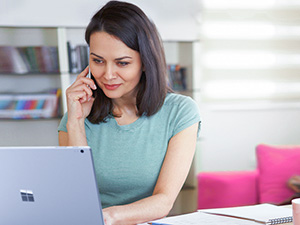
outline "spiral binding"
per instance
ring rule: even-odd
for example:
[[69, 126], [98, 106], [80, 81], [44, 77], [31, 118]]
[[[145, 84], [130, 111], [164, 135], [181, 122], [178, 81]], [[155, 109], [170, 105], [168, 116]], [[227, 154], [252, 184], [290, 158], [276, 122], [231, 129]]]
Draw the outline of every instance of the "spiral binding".
[[272, 225], [280, 224], [293, 222], [293, 219], [291, 215], [290, 217], [286, 217], [280, 218], [271, 219], [265, 224]]

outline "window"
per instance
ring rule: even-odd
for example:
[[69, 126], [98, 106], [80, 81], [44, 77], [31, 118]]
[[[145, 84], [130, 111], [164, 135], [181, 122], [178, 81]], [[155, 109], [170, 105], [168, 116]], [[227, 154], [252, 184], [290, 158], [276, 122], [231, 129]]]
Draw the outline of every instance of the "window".
[[210, 102], [267, 100], [274, 101], [299, 101], [300, 97], [300, 1], [290, 0], [254, 0], [250, 1], [230, 0], [202, 0], [203, 8], [200, 35], [202, 43], [201, 63], [202, 67], [202, 95], [203, 101]]

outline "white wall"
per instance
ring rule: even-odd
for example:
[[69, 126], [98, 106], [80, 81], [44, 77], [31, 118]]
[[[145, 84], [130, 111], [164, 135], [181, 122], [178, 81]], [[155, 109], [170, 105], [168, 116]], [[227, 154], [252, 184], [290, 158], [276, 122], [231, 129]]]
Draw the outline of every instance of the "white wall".
[[241, 103], [236, 105], [201, 105], [201, 111], [203, 120], [200, 143], [198, 147], [198, 156], [197, 160], [198, 164], [197, 171], [250, 170], [256, 168], [255, 147], [261, 143], [279, 145], [293, 145], [300, 144], [300, 103], [254, 103], [250, 104], [246, 103]]
[[[87, 1], [79, 0], [53, 0], [49, 1], [37, 0], [1, 0], [0, 5], [0, 25], [19, 26], [86, 26], [93, 14], [101, 8], [107, 1], [105, 0], [91, 0]], [[196, 0], [188, 0], [183, 2], [180, 0], [134, 0], [128, 1], [136, 4], [141, 7], [150, 18], [155, 22], [164, 40], [195, 40], [197, 37], [197, 21], [199, 20], [200, 12], [200, 1]]]

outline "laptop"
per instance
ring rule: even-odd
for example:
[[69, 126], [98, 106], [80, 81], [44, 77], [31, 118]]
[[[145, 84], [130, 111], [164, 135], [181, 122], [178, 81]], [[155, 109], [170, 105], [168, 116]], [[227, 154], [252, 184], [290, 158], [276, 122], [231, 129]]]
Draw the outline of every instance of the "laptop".
[[92, 225], [104, 225], [100, 198], [96, 181], [92, 156], [90, 147], [0, 147], [0, 224], [11, 225], [23, 224], [38, 225], [81, 225], [85, 224]]

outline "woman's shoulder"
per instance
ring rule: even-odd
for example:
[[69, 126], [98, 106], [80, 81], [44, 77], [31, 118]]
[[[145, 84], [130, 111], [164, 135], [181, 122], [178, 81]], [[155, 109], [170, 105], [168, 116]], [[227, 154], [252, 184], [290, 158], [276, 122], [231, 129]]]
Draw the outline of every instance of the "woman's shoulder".
[[[170, 93], [166, 96], [165, 103], [164, 108], [165, 108], [164, 112], [167, 117], [168, 119], [169, 117], [170, 124], [175, 125], [173, 135], [174, 133], [174, 135], [184, 129], [196, 123], [200, 123], [201, 120], [200, 115], [200, 111], [198, 105], [194, 99], [189, 96], [174, 93]], [[201, 128], [199, 124], [198, 129]]]
[[172, 113], [171, 112], [179, 115], [184, 114], [199, 114], [199, 109], [198, 105], [195, 100], [190, 97], [191, 96], [186, 96], [181, 94], [173, 93], [168, 93], [165, 99], [165, 101], [161, 111], [168, 114], [168, 113]]
[[179, 106], [190, 105], [196, 105], [196, 102], [189, 96], [184, 95], [175, 93], [168, 93], [165, 99], [164, 105], [171, 105], [175, 106], [175, 105]]

